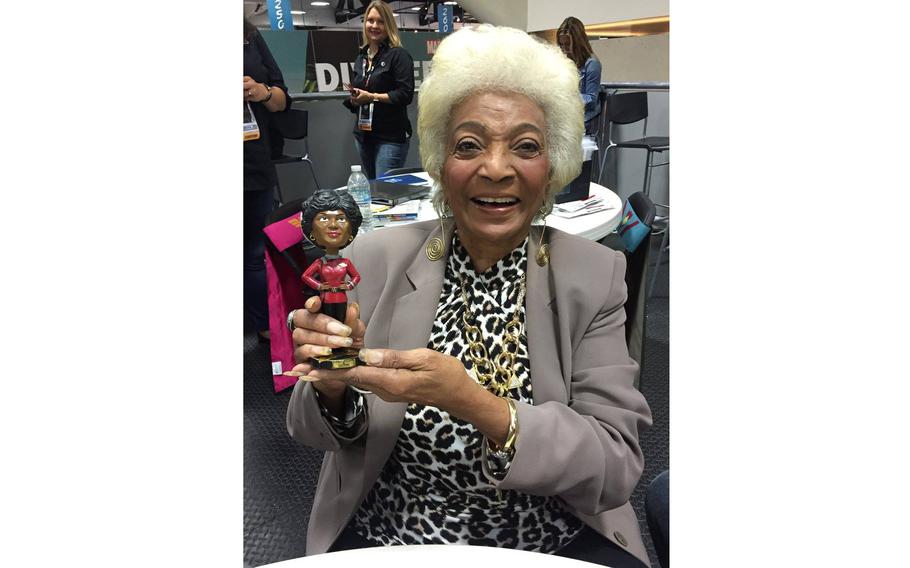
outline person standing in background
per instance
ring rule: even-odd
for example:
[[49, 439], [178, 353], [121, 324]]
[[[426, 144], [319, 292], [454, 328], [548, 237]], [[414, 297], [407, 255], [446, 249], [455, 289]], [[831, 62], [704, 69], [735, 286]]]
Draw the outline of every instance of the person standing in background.
[[596, 118], [600, 113], [599, 92], [602, 69], [601, 64], [594, 54], [587, 37], [583, 23], [575, 17], [567, 17], [557, 29], [557, 42], [562, 51], [575, 63], [580, 75], [579, 88], [584, 108], [585, 135], [593, 135], [596, 130]]
[[414, 87], [413, 60], [410, 54], [402, 47], [393, 13], [387, 4], [380, 0], [374, 0], [367, 7], [364, 18], [363, 41], [360, 52], [354, 63], [352, 85], [345, 85], [352, 96], [343, 102], [356, 116], [353, 132], [355, 142], [366, 177], [373, 180], [391, 169], [403, 167], [407, 156], [412, 129], [407, 114], [407, 107], [413, 99]]
[[265, 237], [262, 231], [267, 217], [274, 207], [273, 200], [274, 190], [277, 184], [277, 174], [271, 159], [271, 139], [272, 131], [269, 113], [284, 112], [290, 107], [290, 98], [280, 70], [259, 31], [245, 17], [243, 50], [244, 56], [243, 98], [251, 109], [259, 128], [259, 138], [244, 141], [244, 163], [244, 301], [245, 319], [258, 332], [260, 340], [269, 340], [269, 328], [265, 261]]

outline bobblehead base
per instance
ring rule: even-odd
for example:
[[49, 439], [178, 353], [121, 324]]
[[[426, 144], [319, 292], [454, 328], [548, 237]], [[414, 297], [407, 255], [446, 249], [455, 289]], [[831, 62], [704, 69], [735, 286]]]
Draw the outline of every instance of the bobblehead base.
[[329, 370], [336, 370], [352, 368], [361, 365], [366, 365], [359, 357], [359, 350], [352, 348], [334, 348], [331, 355], [309, 358], [308, 362], [312, 364], [314, 368]]

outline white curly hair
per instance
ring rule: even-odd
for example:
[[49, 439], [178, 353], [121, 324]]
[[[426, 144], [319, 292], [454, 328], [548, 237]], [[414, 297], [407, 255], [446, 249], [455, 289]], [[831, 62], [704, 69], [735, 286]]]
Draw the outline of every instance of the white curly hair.
[[450, 118], [454, 107], [470, 96], [486, 92], [520, 93], [526, 96], [541, 108], [546, 118], [546, 145], [550, 166], [545, 209], [550, 210], [555, 194], [579, 174], [583, 159], [581, 140], [584, 132], [583, 109], [578, 87], [579, 77], [577, 67], [554, 45], [537, 39], [520, 30], [489, 25], [483, 25], [473, 28], [463, 28], [447, 37], [440, 43], [432, 61], [431, 71], [421, 85], [418, 102], [418, 123], [419, 147], [422, 165], [438, 186], [432, 198], [438, 214], [443, 215], [446, 188], [442, 186], [442, 170], [449, 152]]

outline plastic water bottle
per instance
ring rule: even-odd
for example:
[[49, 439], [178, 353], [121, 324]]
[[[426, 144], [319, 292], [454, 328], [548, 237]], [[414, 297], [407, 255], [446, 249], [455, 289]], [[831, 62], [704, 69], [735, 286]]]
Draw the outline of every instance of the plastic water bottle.
[[347, 190], [355, 200], [359, 208], [363, 218], [362, 224], [360, 228], [360, 232], [367, 232], [373, 230], [373, 224], [371, 206], [371, 194], [369, 181], [361, 171], [361, 165], [351, 165], [351, 173], [347, 182]]

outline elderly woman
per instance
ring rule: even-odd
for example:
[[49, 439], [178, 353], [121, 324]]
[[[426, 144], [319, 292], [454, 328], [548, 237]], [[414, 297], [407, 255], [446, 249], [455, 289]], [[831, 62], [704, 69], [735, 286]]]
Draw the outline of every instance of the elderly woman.
[[555, 46], [544, 44], [517, 30], [482, 26], [456, 32], [441, 42], [419, 99], [420, 152], [424, 166], [439, 186], [435, 197], [442, 221], [380, 230], [356, 240], [349, 253], [363, 276], [343, 324], [318, 313], [318, 298], [290, 314], [298, 362], [335, 346], [359, 346], [366, 365], [343, 371], [314, 370], [305, 362], [294, 368], [303, 374], [289, 402], [286, 426], [295, 440], [326, 451], [307, 534], [307, 554], [372, 545], [446, 543], [488, 545], [563, 555], [618, 566], [642, 566], [648, 560], [629, 499], [643, 469], [638, 430], [651, 423], [649, 408], [633, 384], [638, 369], [624, 343], [624, 256], [596, 243], [531, 224], [549, 211], [554, 194], [578, 174], [581, 164], [582, 110], [575, 67]]

